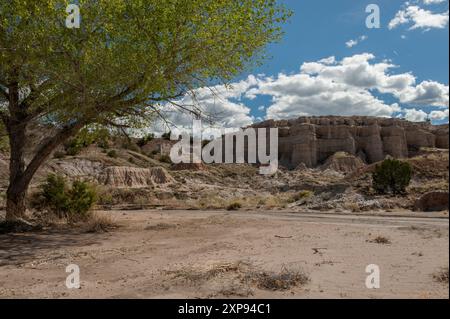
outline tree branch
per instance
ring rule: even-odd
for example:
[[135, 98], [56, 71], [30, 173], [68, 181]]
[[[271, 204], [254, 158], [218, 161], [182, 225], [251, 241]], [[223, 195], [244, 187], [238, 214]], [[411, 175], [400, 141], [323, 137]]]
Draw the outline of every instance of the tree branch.
[[21, 186], [27, 187], [35, 173], [44, 162], [54, 149], [70, 137], [77, 133], [80, 129], [86, 125], [86, 122], [82, 121], [78, 121], [62, 129], [52, 137], [50, 138], [40, 146], [35, 155], [26, 168], [22, 177], [20, 181]]
[[23, 109], [27, 109], [39, 96], [48, 86], [52, 82], [49, 80], [45, 80], [45, 81], [38, 86], [38, 87], [33, 86], [32, 85], [30, 94], [20, 103], [20, 107]]

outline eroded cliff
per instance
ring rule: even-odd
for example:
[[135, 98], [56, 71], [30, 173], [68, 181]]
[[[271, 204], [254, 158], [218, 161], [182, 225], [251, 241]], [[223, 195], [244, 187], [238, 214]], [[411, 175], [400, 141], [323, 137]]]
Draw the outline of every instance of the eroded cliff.
[[449, 125], [434, 126], [429, 123], [415, 123], [400, 119], [367, 117], [301, 117], [297, 119], [276, 121], [270, 120], [255, 125], [252, 127], [265, 128], [274, 127], [279, 128], [279, 157], [282, 165], [293, 168], [302, 163], [309, 167], [315, 167], [323, 163], [331, 156], [338, 152], [345, 152], [358, 157], [368, 164], [383, 160], [388, 155], [397, 158], [406, 158], [412, 156], [422, 147], [449, 149]]

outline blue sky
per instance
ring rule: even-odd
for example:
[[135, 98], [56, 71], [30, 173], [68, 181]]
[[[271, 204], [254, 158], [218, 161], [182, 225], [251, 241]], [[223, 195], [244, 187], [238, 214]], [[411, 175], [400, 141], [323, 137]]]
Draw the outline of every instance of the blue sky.
[[[443, 29], [432, 29], [426, 32], [422, 30], [408, 31], [406, 27], [399, 27], [393, 30], [388, 30], [388, 24], [406, 1], [400, 0], [369, 1], [359, 0], [285, 0], [281, 2], [294, 11], [294, 15], [289, 23], [284, 26], [285, 36], [281, 42], [269, 46], [268, 51], [273, 58], [252, 73], [260, 73], [275, 74], [282, 71], [289, 72], [298, 70], [301, 63], [308, 61], [313, 61], [330, 56], [343, 57], [356, 53], [370, 52], [381, 58], [390, 58], [401, 67], [397, 70], [401, 72], [413, 71], [418, 77], [448, 83], [448, 58], [449, 54], [448, 27]], [[381, 17], [381, 29], [366, 29], [365, 22], [367, 15], [364, 8], [371, 3], [379, 4]], [[348, 40], [357, 38], [362, 35], [367, 35], [369, 39], [350, 49], [345, 44]], [[426, 6], [439, 12], [447, 11], [448, 3], [444, 1], [440, 5]], [[401, 39], [402, 34], [407, 39]]]
[[[425, 80], [433, 80], [448, 85], [449, 53], [448, 26], [442, 29], [424, 29], [410, 30], [408, 25], [389, 30], [388, 24], [406, 2], [402, 0], [363, 1], [359, 0], [284, 0], [283, 3], [295, 13], [289, 23], [284, 26], [285, 36], [281, 42], [269, 46], [267, 51], [271, 57], [263, 66], [250, 72], [254, 74], [263, 73], [269, 75], [275, 75], [280, 72], [287, 73], [297, 72], [303, 62], [316, 61], [333, 55], [338, 59], [355, 54], [368, 52], [374, 54], [377, 59], [391, 59], [396, 66], [395, 73], [412, 72], [417, 78], [418, 82]], [[380, 7], [381, 29], [368, 29], [365, 24], [366, 17], [370, 14], [365, 12], [366, 6], [372, 3], [376, 4]], [[258, 111], [258, 105], [270, 105], [269, 96], [255, 101], [246, 100], [245, 104], [251, 107], [253, 116], [264, 117], [264, 111]], [[421, 7], [438, 12], [445, 12], [448, 8], [448, 1], [441, 2], [443, 3]], [[346, 41], [367, 35], [367, 39], [350, 48], [346, 47]], [[404, 108], [411, 107], [429, 112], [438, 108], [404, 104]], [[449, 122], [446, 120], [436, 122]]]
[[[288, 24], [283, 26], [285, 34], [281, 42], [267, 46], [267, 52], [270, 57], [263, 65], [238, 76], [233, 82], [231, 90], [218, 86], [216, 95], [212, 96], [209, 89], [200, 89], [197, 96], [200, 107], [216, 115], [221, 126], [230, 127], [242, 127], [254, 122], [272, 118], [276, 119], [293, 118], [304, 115], [368, 115], [388, 117], [400, 117], [415, 121], [423, 121], [429, 116], [435, 124], [448, 123], [448, 59], [449, 55], [448, 24], [448, 0], [366, 0], [279, 0], [295, 13]], [[380, 9], [381, 24], [379, 29], [367, 29], [366, 24], [366, 7], [370, 4], [377, 4]], [[179, 115], [173, 122], [183, 125], [184, 119]]]

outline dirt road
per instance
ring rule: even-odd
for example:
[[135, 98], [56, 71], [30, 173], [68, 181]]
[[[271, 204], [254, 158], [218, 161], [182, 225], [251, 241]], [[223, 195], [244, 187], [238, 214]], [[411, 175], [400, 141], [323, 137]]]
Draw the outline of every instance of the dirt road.
[[[107, 211], [121, 227], [116, 230], [103, 234], [89, 234], [74, 230], [67, 232], [47, 232], [32, 234], [0, 235], [0, 298], [82, 298], [86, 297], [133, 298], [216, 298], [226, 297], [271, 298], [448, 298], [448, 283], [437, 282], [432, 275], [449, 268], [449, 217], [443, 214], [425, 215], [399, 214], [354, 215], [307, 213], [270, 212], [166, 211]], [[278, 274], [285, 272], [301, 272], [308, 279], [305, 283], [282, 290], [273, 291], [256, 280], [259, 274]], [[366, 267], [369, 263], [379, 265], [381, 288], [376, 290], [366, 288]], [[66, 267], [69, 263], [80, 266], [81, 289], [66, 288]]]

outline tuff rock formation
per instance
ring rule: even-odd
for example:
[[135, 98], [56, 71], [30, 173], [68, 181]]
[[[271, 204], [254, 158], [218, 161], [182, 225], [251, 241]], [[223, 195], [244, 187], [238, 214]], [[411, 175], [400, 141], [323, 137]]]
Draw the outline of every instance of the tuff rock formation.
[[102, 184], [119, 188], [138, 188], [158, 185], [163, 184], [169, 184], [174, 182], [173, 178], [168, 173], [163, 167], [157, 167], [149, 169], [133, 167], [106, 167], [98, 177], [98, 181]]
[[303, 163], [308, 167], [315, 167], [322, 164], [337, 152], [344, 152], [358, 157], [364, 162], [369, 164], [383, 160], [388, 155], [397, 158], [407, 158], [422, 147], [449, 149], [449, 125], [434, 126], [429, 123], [415, 123], [400, 119], [368, 117], [301, 117], [293, 120], [267, 121], [251, 126], [255, 128], [279, 128], [279, 156], [281, 164], [292, 169]]
[[348, 154], [344, 152], [338, 152], [328, 158], [325, 162], [321, 167], [322, 170], [328, 170], [326, 169], [332, 170], [346, 174], [351, 173], [365, 166], [364, 162], [358, 157], [353, 155]]

